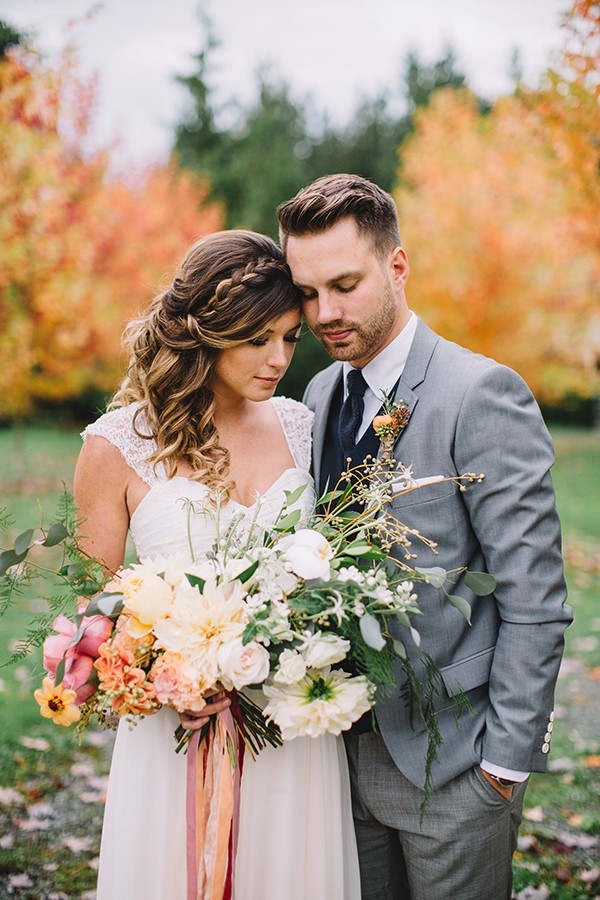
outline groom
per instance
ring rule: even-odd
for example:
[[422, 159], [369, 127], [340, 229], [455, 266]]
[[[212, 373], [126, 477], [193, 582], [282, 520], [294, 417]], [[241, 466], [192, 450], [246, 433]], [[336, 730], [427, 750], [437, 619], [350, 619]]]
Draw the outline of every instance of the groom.
[[[416, 565], [489, 571], [498, 580], [494, 596], [476, 598], [460, 580], [451, 591], [470, 600], [471, 624], [447, 602], [439, 588], [419, 583], [421, 649], [432, 656], [441, 672], [444, 690], [436, 711], [443, 741], [431, 774], [433, 791], [421, 822], [427, 735], [411, 718], [399, 690], [377, 703], [377, 730], [362, 722], [347, 738], [363, 896], [369, 900], [508, 900], [511, 895], [511, 869], [528, 773], [545, 770], [553, 729], [553, 694], [563, 649], [563, 633], [571, 619], [563, 576], [560, 530], [549, 471], [553, 463], [552, 443], [530, 391], [516, 372], [436, 336], [409, 308], [405, 293], [409, 270], [407, 256], [400, 244], [396, 209], [391, 196], [360, 176], [330, 175], [317, 180], [279, 208], [280, 236], [294, 281], [304, 293], [304, 314], [309, 326], [336, 362], [310, 381], [304, 400], [314, 411], [314, 470], [319, 490], [337, 481], [349, 455], [356, 465], [380, 448], [372, 424], [384, 391], [408, 407], [410, 418], [395, 442], [394, 456], [411, 469], [415, 481], [472, 472], [486, 477], [462, 492], [452, 480], [428, 484], [392, 499], [391, 514], [437, 544], [437, 553], [413, 540]], [[453, 696], [465, 692], [472, 708], [458, 718]], [[348, 404], [354, 408], [355, 422], [345, 416]]]

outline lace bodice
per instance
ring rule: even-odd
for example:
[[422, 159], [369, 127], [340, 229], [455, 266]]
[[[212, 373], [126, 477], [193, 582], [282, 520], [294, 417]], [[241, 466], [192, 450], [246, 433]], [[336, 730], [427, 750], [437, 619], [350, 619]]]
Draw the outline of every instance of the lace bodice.
[[[149, 485], [167, 478], [162, 462], [155, 467], [148, 459], [156, 450], [156, 443], [152, 436], [147, 420], [143, 413], [136, 417], [136, 430], [147, 437], [140, 437], [133, 428], [133, 418], [138, 409], [138, 404], [131, 405], [115, 409], [103, 415], [82, 432], [82, 436], [97, 435], [103, 437], [119, 450], [129, 466]], [[282, 397], [273, 397], [271, 401], [276, 411], [286, 438], [293, 459], [297, 467], [306, 471], [310, 469], [311, 453], [311, 431], [313, 414], [306, 406], [290, 398]]]
[[222, 534], [234, 527], [240, 535], [255, 525], [270, 527], [286, 503], [286, 493], [306, 483], [307, 488], [294, 506], [301, 509], [303, 516], [309, 516], [314, 504], [314, 489], [310, 473], [312, 412], [302, 404], [289, 398], [275, 396], [272, 400], [296, 467], [284, 471], [249, 508], [231, 499], [216, 513], [212, 492], [205, 485], [182, 476], [168, 478], [162, 463], [155, 466], [147, 459], [157, 448], [143, 413], [136, 418], [136, 429], [148, 437], [140, 437], [133, 428], [133, 418], [138, 406], [134, 404], [107, 412], [83, 431], [84, 439], [91, 435], [101, 436], [118, 449], [126, 462], [150, 488], [131, 517], [130, 530], [139, 558], [178, 552], [197, 560], [214, 545], [217, 526]]

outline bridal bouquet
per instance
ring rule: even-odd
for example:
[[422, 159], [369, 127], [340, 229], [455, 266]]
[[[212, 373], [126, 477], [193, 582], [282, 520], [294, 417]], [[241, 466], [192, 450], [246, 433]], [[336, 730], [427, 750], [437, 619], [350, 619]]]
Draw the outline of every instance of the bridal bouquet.
[[[303, 487], [289, 494], [277, 521], [268, 529], [240, 514], [202, 561], [177, 556], [142, 560], [118, 571], [97, 593], [97, 561], [78, 558], [62, 571], [75, 590], [95, 592], [84, 612], [70, 618], [61, 613], [52, 620], [55, 633], [44, 637], [44, 664], [48, 675], [35, 695], [43, 715], [64, 726], [77, 722], [80, 730], [95, 716], [104, 725], [121, 716], [134, 718], [155, 713], [162, 705], [202, 714], [208, 693], [221, 690], [238, 692], [237, 724], [248, 746], [253, 750], [303, 735], [339, 734], [372, 708], [379, 694], [393, 687], [395, 661], [407, 672], [408, 702], [421, 712], [435, 750], [435, 729], [422, 704], [430, 704], [435, 686], [435, 667], [427, 667], [431, 679], [425, 691], [414, 676], [405, 643], [389, 627], [393, 621], [405, 627], [404, 635], [418, 647], [420, 637], [412, 621], [421, 614], [417, 593], [419, 581], [434, 582], [463, 614], [468, 615], [468, 603], [446, 591], [453, 573], [413, 566], [412, 540], [429, 542], [385, 513], [391, 485], [400, 475], [375, 461], [357, 474], [347, 473], [335, 490], [318, 500], [318, 513], [303, 520], [297, 505]], [[25, 532], [2, 557], [4, 572], [21, 561], [34, 543], [33, 532]], [[468, 573], [467, 582], [473, 593], [486, 594], [493, 590], [494, 578], [483, 573]], [[75, 541], [69, 528], [57, 526], [39, 544]], [[244, 691], [251, 687], [263, 692], [259, 707]], [[390, 547], [405, 547], [405, 559], [390, 559]], [[469, 474], [453, 479], [462, 485], [482, 478]], [[407, 491], [414, 489], [408, 469], [401, 468]], [[179, 732], [179, 750], [188, 736]]]

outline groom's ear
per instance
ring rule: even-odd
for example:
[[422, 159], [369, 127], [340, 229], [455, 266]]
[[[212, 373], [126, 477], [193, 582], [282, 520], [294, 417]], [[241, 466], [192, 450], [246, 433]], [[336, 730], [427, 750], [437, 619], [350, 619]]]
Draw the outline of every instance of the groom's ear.
[[407, 256], [403, 247], [398, 246], [390, 253], [389, 263], [393, 280], [395, 285], [399, 289], [404, 289], [408, 278], [409, 270], [409, 265]]

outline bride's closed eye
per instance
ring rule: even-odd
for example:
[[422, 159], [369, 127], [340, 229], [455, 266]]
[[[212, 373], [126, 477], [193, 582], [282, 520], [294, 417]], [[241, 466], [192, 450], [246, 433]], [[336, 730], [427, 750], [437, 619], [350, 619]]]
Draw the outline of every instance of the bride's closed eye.
[[[283, 340], [288, 343], [298, 343], [301, 338], [300, 330], [298, 329], [285, 335]], [[247, 343], [253, 346], [265, 346], [269, 340], [269, 336], [249, 339]]]

